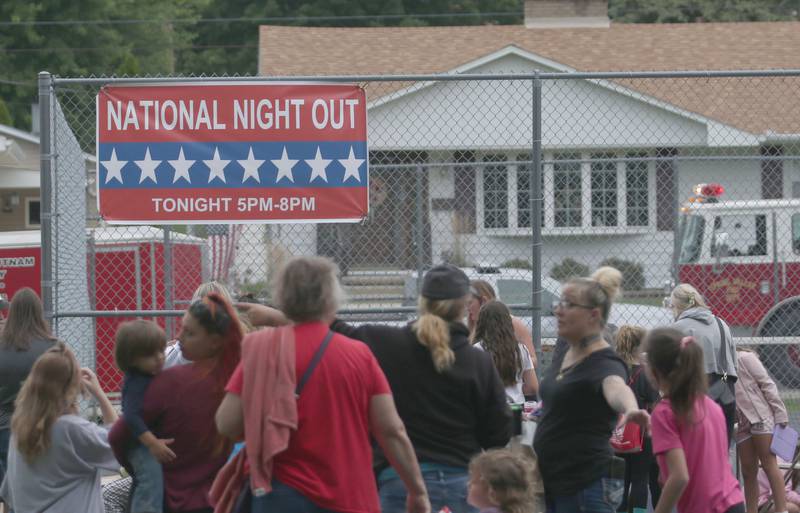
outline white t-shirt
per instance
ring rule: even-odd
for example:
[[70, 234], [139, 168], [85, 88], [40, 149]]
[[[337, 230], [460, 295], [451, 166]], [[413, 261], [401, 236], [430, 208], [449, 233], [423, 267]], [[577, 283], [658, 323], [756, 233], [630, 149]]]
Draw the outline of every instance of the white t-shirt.
[[[526, 347], [522, 344], [518, 344], [522, 365], [522, 371], [518, 374], [516, 383], [513, 385], [505, 387], [506, 394], [508, 402], [512, 404], [520, 404], [525, 402], [525, 399], [523, 391], [523, 382], [522, 375], [525, 371], [533, 369], [532, 359]], [[484, 350], [481, 342], [477, 342], [474, 347]]]

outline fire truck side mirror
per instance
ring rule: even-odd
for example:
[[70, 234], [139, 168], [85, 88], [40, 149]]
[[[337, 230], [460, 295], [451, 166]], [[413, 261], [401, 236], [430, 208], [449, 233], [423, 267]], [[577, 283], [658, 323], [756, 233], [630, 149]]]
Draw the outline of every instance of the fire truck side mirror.
[[727, 241], [728, 239], [728, 232], [717, 232], [715, 239], [714, 250], [715, 260], [713, 268], [713, 272], [719, 274], [722, 270], [724, 265], [721, 261], [721, 259], [728, 256], [729, 250]]

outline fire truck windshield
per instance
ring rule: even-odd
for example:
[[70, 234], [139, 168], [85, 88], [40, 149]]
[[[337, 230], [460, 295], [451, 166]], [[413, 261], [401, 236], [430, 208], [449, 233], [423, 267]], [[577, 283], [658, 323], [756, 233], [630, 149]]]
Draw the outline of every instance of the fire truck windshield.
[[685, 223], [682, 232], [682, 236], [679, 259], [679, 263], [692, 263], [698, 260], [701, 252], [705, 223], [705, 218], [695, 215], [690, 215], [685, 218]]

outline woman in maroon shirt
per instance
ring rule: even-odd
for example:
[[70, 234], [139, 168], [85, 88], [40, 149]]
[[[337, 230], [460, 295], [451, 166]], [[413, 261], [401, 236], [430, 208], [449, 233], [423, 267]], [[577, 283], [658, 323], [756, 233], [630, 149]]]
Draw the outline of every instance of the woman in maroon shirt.
[[[218, 471], [224, 464], [230, 452], [230, 443], [216, 431], [214, 419], [215, 413], [225, 393], [224, 388], [239, 361], [243, 335], [241, 326], [231, 304], [217, 294], [212, 294], [191, 305], [184, 316], [178, 342], [183, 355], [191, 364], [166, 369], [154, 378], [145, 394], [142, 415], [147, 425], [158, 438], [170, 441], [170, 447], [176, 455], [175, 460], [163, 465], [165, 498], [164, 511], [168, 513], [204, 513], [213, 511], [208, 501], [208, 492]], [[126, 448], [134, 441], [123, 422], [117, 422], [111, 431], [110, 442], [122, 464]]]

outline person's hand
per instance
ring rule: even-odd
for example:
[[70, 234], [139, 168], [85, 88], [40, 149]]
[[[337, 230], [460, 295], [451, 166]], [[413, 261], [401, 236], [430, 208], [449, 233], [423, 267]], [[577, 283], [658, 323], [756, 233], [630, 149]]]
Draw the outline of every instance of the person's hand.
[[236, 303], [235, 306], [238, 311], [245, 314], [254, 326], [280, 326], [289, 323], [281, 311], [264, 305], [253, 303]]
[[84, 388], [95, 397], [99, 395], [103, 394], [103, 392], [96, 375], [91, 369], [87, 368], [81, 368], [80, 373], [81, 383]]
[[406, 504], [408, 513], [431, 513], [431, 505], [427, 493], [417, 494], [408, 493]]
[[646, 410], [642, 409], [637, 409], [635, 410], [631, 410], [625, 413], [622, 420], [622, 425], [632, 422], [639, 425], [645, 433], [650, 434], [650, 416]]
[[176, 454], [166, 445], [173, 443], [175, 439], [156, 439], [156, 441], [149, 446], [148, 449], [155, 459], [162, 464], [170, 462], [176, 459]]

